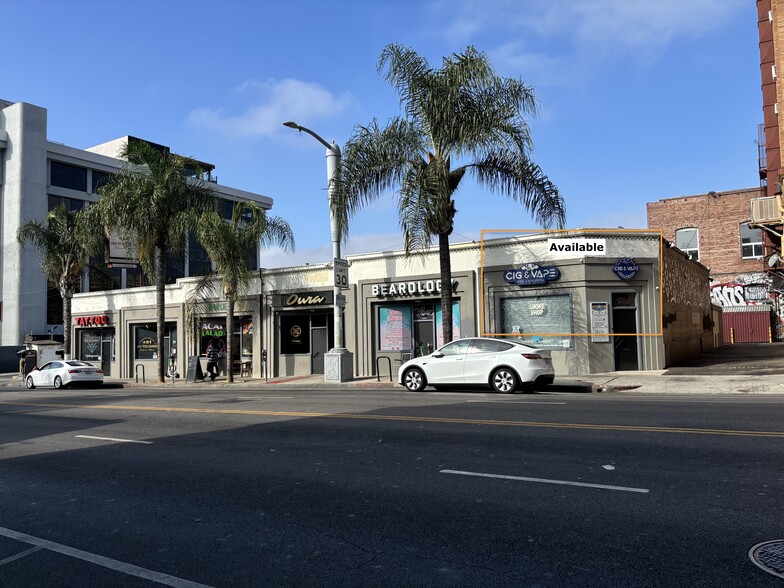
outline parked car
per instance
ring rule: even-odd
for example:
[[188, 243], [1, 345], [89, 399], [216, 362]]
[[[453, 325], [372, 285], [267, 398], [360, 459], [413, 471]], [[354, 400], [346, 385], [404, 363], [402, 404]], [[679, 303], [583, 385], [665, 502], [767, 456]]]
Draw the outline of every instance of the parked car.
[[103, 370], [87, 362], [76, 360], [62, 360], [60, 361], [52, 361], [32, 370], [26, 378], [26, 385], [28, 389], [33, 389], [39, 386], [52, 386], [58, 389], [74, 384], [86, 384], [96, 386], [103, 384]]
[[445, 345], [430, 354], [410, 359], [398, 369], [398, 383], [413, 391], [422, 391], [428, 384], [438, 389], [448, 386], [471, 385], [487, 385], [497, 392], [512, 393], [520, 389], [527, 390], [534, 386], [551, 384], [555, 378], [550, 351], [509, 340], [484, 337], [475, 337], [456, 340]]

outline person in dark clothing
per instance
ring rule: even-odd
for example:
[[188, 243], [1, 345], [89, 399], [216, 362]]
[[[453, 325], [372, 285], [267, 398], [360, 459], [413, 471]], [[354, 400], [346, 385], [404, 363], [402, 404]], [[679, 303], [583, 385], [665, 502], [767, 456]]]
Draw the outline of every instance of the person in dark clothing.
[[207, 371], [210, 377], [211, 381], [214, 381], [217, 375], [218, 367], [217, 365], [219, 354], [216, 348], [211, 344], [207, 347], [206, 357], [207, 355]]

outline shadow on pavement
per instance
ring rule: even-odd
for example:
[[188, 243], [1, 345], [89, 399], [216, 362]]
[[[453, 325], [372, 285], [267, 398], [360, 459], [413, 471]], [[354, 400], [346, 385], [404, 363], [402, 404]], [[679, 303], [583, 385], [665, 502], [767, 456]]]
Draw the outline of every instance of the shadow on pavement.
[[724, 345], [712, 351], [701, 354], [666, 370], [663, 375], [777, 375], [784, 374], [784, 343], [738, 343], [729, 345]]

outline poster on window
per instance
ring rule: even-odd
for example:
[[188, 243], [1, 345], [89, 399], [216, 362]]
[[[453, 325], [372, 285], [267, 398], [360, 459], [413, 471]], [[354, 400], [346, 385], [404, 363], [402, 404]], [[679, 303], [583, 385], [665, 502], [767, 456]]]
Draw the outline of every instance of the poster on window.
[[87, 361], [99, 361], [101, 358], [101, 331], [83, 331], [81, 334], [81, 359]]
[[412, 330], [411, 311], [410, 307], [385, 307], [383, 306], [379, 308], [379, 347], [381, 351], [407, 351], [411, 349], [412, 335]]
[[605, 343], [609, 342], [609, 318], [608, 303], [604, 302], [591, 302], [591, 341], [598, 343]]
[[[443, 317], [442, 308], [439, 303], [436, 308], [436, 347], [439, 348], [444, 345], [443, 336]], [[461, 322], [459, 308], [459, 302], [453, 302], [452, 307], [452, 324], [453, 332], [452, 336], [453, 340], [460, 338]]]

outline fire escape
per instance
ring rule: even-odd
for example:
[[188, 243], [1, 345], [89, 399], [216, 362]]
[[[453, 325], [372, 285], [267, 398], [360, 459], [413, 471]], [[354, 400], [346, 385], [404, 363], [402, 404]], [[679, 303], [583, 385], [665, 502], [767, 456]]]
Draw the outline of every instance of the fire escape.
[[[774, 196], [765, 196], [751, 199], [751, 215], [752, 225], [763, 230], [763, 267], [765, 272], [772, 280], [772, 289], [780, 293], [784, 293], [784, 259], [782, 259], [782, 235], [784, 231], [784, 202], [782, 198], [781, 182], [775, 178], [778, 188]], [[758, 156], [761, 194], [767, 194], [768, 179], [765, 128], [761, 123], [758, 127]]]

